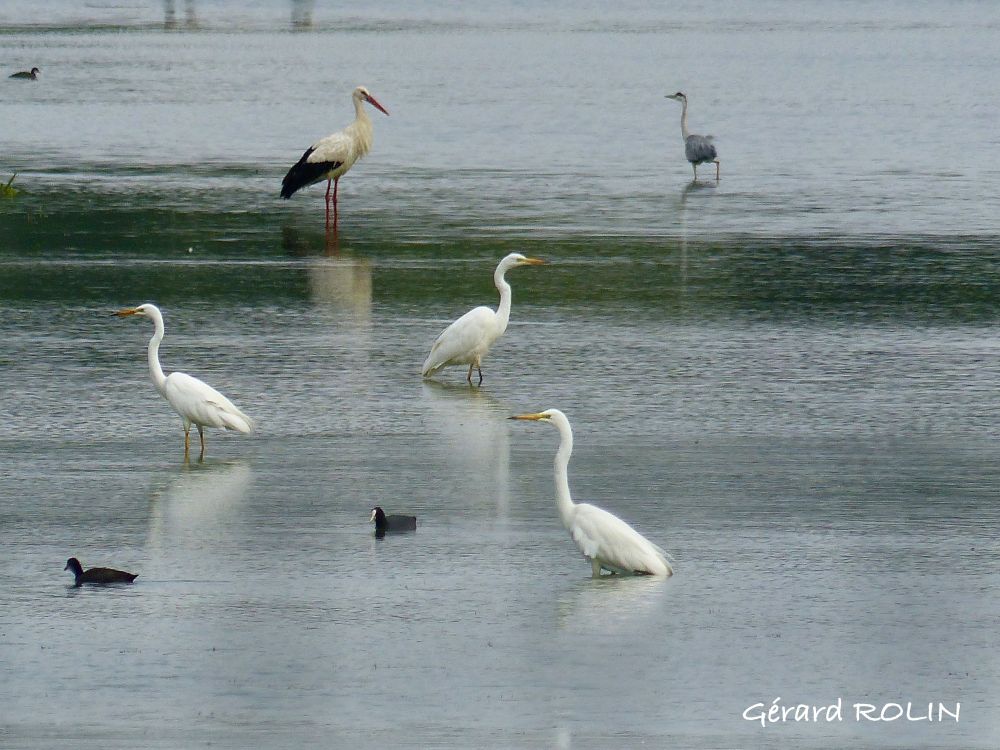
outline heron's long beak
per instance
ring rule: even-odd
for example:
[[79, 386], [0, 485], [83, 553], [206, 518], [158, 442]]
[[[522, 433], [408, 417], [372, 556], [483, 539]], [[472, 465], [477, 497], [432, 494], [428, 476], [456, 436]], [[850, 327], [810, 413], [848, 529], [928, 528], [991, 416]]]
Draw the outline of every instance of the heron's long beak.
[[376, 512], [374, 509], [371, 511], [371, 515], [369, 519], [369, 522], [373, 522], [375, 520], [376, 516]]
[[525, 414], [513, 416], [508, 417], [508, 419], [515, 420], [526, 420], [537, 421], [545, 419], [546, 415], [539, 413], [528, 413], [530, 414]]
[[137, 314], [137, 308], [125, 308], [127, 309], [122, 309], [112, 314], [117, 317], [125, 317]]
[[531, 258], [529, 257], [520, 262], [525, 265], [542, 265], [546, 264], [546, 261], [541, 259], [535, 258]]
[[66, 570], [70, 568], [70, 566], [68, 562], [67, 563], [64, 567], [64, 570]]
[[367, 97], [367, 101], [379, 110], [388, 116], [389, 112], [372, 96], [369, 94]]

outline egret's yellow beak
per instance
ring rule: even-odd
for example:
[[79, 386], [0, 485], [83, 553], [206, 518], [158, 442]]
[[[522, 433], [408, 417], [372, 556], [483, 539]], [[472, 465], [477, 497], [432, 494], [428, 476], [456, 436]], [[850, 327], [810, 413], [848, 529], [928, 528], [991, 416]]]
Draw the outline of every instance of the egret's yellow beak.
[[547, 262], [538, 258], [533, 258], [529, 257], [524, 259], [520, 264], [527, 265], [543, 265]]
[[508, 417], [508, 419], [515, 420], [526, 420], [537, 421], [546, 419], [547, 415], [540, 413], [531, 413]]
[[114, 316], [119, 317], [125, 317], [137, 314], [137, 308], [127, 308], [118, 311], [113, 314]]

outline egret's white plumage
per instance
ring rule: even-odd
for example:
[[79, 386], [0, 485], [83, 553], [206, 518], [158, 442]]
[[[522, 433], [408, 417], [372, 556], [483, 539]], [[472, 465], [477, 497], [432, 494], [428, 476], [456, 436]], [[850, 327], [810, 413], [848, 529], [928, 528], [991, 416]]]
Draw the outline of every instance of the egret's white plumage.
[[515, 416], [510, 419], [550, 422], [558, 428], [561, 440], [554, 463], [556, 502], [562, 522], [581, 551], [591, 561], [593, 577], [600, 577], [602, 568], [614, 574], [671, 576], [673, 572], [668, 553], [645, 538], [624, 521], [611, 513], [591, 504], [573, 502], [568, 483], [568, 465], [573, 445], [573, 437], [570, 424], [564, 413], [557, 409], [550, 409], [542, 412]]
[[362, 103], [368, 102], [387, 115], [387, 111], [370, 93], [364, 86], [359, 86], [351, 93], [356, 115], [354, 122], [342, 130], [325, 137], [308, 148], [297, 163], [290, 168], [282, 182], [281, 197], [288, 199], [299, 189], [324, 180], [328, 182], [326, 196], [327, 224], [329, 224], [329, 212], [331, 200], [330, 187], [333, 182], [334, 228], [337, 222], [337, 186], [340, 177], [352, 167], [356, 161], [369, 152], [373, 142], [373, 125]]
[[453, 365], [469, 365], [467, 380], [470, 384], [473, 367], [479, 372], [479, 383], [482, 383], [481, 361], [492, 345], [507, 329], [511, 305], [511, 288], [505, 279], [505, 273], [512, 268], [525, 265], [543, 265], [545, 261], [535, 258], [530, 258], [518, 253], [511, 253], [500, 261], [494, 273], [494, 283], [500, 294], [500, 301], [497, 310], [484, 306], [474, 308], [448, 326], [436, 339], [422, 367], [422, 377], [429, 377], [442, 368]]
[[682, 91], [665, 97], [682, 102], [682, 112], [681, 123], [682, 137], [685, 143], [685, 154], [687, 159], [692, 165], [694, 172], [694, 178], [697, 179], [697, 165], [703, 163], [714, 163], [716, 167], [716, 179], [719, 180], [720, 166], [716, 148], [713, 142], [714, 137], [710, 135], [704, 136], [690, 133], [687, 122], [688, 99]]
[[247, 434], [253, 431], [253, 421], [220, 392], [199, 379], [182, 372], [175, 372], [166, 377], [161, 367], [158, 355], [159, 346], [165, 332], [162, 314], [154, 304], [144, 304], [137, 307], [124, 309], [114, 313], [119, 317], [138, 315], [150, 318], [154, 324], [154, 334], [149, 341], [147, 352], [149, 370], [154, 385], [183, 420], [185, 436], [185, 454], [189, 449], [190, 428], [192, 424], [197, 426], [201, 442], [201, 455], [204, 455], [205, 446], [203, 427], [223, 428]]

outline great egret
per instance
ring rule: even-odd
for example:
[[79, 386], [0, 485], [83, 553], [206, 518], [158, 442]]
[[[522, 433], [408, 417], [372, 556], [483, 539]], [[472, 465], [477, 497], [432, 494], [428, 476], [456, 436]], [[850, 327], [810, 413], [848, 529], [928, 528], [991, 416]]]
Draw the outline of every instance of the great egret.
[[287, 199], [300, 189], [325, 179], [328, 183], [326, 194], [326, 224], [328, 230], [331, 198], [331, 181], [333, 186], [334, 230], [337, 226], [337, 189], [339, 178], [351, 168], [357, 160], [369, 152], [373, 142], [373, 125], [362, 103], [367, 102], [385, 114], [390, 114], [370, 93], [364, 86], [357, 86], [352, 94], [356, 115], [354, 122], [345, 128], [322, 139], [306, 150], [298, 162], [289, 169], [282, 182], [281, 197]]
[[380, 506], [375, 506], [372, 511], [369, 521], [373, 521], [375, 525], [376, 534], [383, 534], [387, 532], [411, 531], [416, 529], [417, 523], [416, 516], [392, 514], [387, 516], [384, 511]]
[[147, 355], [149, 370], [154, 385], [183, 420], [185, 436], [184, 447], [186, 456], [189, 451], [190, 428], [192, 424], [197, 426], [200, 438], [202, 459], [205, 452], [204, 427], [219, 427], [247, 434], [253, 431], [253, 421], [221, 393], [202, 381], [185, 373], [175, 372], [165, 377], [159, 361], [158, 352], [164, 333], [163, 317], [159, 309], [153, 304], [144, 304], [137, 307], [122, 309], [114, 314], [119, 317], [138, 315], [150, 318], [154, 324], [154, 334], [149, 341]]
[[71, 570], [75, 578], [75, 586], [80, 587], [83, 583], [98, 584], [121, 583], [131, 583], [139, 575], [113, 569], [100, 567], [90, 568], [85, 571], [77, 558], [73, 557], [68, 559], [64, 570]]
[[500, 294], [500, 302], [496, 311], [486, 306], [476, 307], [452, 323], [439, 335], [423, 365], [422, 372], [423, 377], [429, 377], [442, 368], [451, 365], [469, 365], [467, 380], [470, 385], [473, 367], [478, 371], [480, 386], [483, 380], [481, 362], [491, 346], [506, 330], [509, 319], [511, 303], [511, 288], [505, 279], [505, 273], [512, 268], [527, 265], [543, 265], [546, 261], [517, 253], [511, 253], [500, 261], [494, 273], [494, 283]]
[[713, 142], [713, 136], [706, 136], [691, 134], [688, 129], [687, 116], [688, 101], [686, 95], [680, 91], [666, 97], [680, 102], [683, 104], [681, 122], [682, 136], [685, 143], [685, 152], [687, 160], [692, 164], [695, 181], [697, 177], [697, 165], [703, 163], [714, 163], [716, 167], [716, 179], [719, 180], [719, 171], [720, 167], [716, 149]]
[[40, 71], [38, 67], [34, 67], [29, 71], [21, 71], [10, 75], [9, 78], [16, 79], [20, 79], [37, 80]]
[[559, 430], [561, 440], [554, 462], [556, 497], [556, 504], [563, 523], [580, 550], [591, 561], [593, 578], [600, 577], [602, 569], [621, 575], [647, 575], [670, 576], [673, 572], [666, 552], [646, 539], [620, 518], [596, 506], [585, 503], [574, 503], [571, 497], [568, 479], [568, 465], [573, 445], [573, 437], [570, 424], [564, 413], [556, 408], [541, 412], [513, 416], [509, 419], [549, 422]]

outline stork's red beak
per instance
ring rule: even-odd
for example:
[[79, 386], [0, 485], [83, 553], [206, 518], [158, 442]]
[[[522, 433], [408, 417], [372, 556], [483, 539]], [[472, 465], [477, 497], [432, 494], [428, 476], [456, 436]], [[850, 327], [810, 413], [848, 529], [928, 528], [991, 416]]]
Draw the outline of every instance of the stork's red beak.
[[371, 95], [369, 93], [366, 100], [376, 108], [388, 116], [389, 112]]

